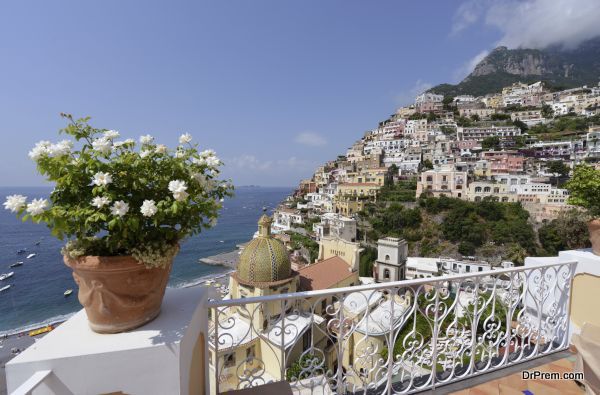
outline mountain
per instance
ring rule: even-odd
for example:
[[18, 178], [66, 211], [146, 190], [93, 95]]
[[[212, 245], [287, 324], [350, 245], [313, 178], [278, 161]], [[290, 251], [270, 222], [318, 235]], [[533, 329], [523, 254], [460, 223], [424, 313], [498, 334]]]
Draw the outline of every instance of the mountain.
[[509, 49], [502, 46], [495, 49], [486, 56], [463, 81], [455, 85], [449, 84], [439, 84], [428, 91], [449, 96], [455, 96], [461, 94], [469, 94], [477, 96], [489, 93], [500, 92], [503, 87], [519, 81], [529, 83], [539, 81], [545, 81], [550, 87], [561, 88], [568, 88], [586, 85], [597, 85], [600, 77], [600, 37], [584, 42], [574, 49], [564, 49], [560, 47], [549, 47], [545, 49]]

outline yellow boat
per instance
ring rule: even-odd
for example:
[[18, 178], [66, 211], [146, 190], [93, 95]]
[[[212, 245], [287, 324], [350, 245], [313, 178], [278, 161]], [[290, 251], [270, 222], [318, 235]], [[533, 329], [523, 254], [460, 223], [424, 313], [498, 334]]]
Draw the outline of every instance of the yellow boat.
[[52, 331], [54, 329], [52, 325], [50, 325], [30, 331], [28, 334], [31, 337], [35, 336]]

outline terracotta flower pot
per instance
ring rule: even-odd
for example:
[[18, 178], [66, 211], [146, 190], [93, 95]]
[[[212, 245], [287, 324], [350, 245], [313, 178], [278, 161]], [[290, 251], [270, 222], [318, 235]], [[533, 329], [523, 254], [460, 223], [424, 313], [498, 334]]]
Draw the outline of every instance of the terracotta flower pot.
[[127, 331], [143, 325], [158, 317], [172, 265], [172, 261], [164, 268], [156, 268], [148, 269], [130, 256], [84, 256], [77, 259], [73, 259], [65, 256], [63, 262], [73, 270], [73, 276], [79, 287], [78, 298], [80, 302], [85, 308], [90, 328], [99, 333], [117, 333]]
[[592, 250], [595, 255], [600, 255], [600, 219], [595, 219], [588, 222], [588, 228], [590, 236], [590, 240], [592, 244]]

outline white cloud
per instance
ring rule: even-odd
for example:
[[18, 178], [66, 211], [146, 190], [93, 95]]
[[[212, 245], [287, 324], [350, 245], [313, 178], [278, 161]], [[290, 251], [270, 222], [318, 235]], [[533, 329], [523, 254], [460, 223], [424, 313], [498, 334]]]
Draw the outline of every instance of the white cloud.
[[451, 35], [456, 35], [469, 27], [478, 21], [482, 16], [489, 3], [487, 0], [467, 0], [458, 7], [453, 19], [453, 23], [451, 31]]
[[320, 135], [314, 132], [309, 131], [305, 131], [297, 135], [294, 140], [297, 143], [308, 146], [317, 147], [325, 146], [327, 143], [326, 139]]
[[600, 36], [600, 6], [598, 0], [505, 0], [496, 2], [468, 0], [457, 9], [451, 34], [456, 34], [479, 22], [495, 27], [503, 34], [497, 45], [504, 45], [510, 48], [543, 48], [553, 45], [558, 45], [568, 48], [572, 48], [584, 41], [595, 37]]
[[465, 77], [472, 72], [476, 65], [482, 60], [489, 54], [489, 50], [483, 50], [476, 55], [456, 70], [455, 71], [453, 76], [455, 81], [460, 81]]
[[420, 94], [424, 92], [433, 87], [433, 83], [423, 81], [418, 78], [414, 85], [410, 88], [396, 95], [396, 100], [397, 104], [402, 106], [407, 105], [413, 103], [415, 98]]
[[271, 169], [273, 162], [271, 161], [264, 161], [260, 160], [253, 155], [241, 155], [241, 156], [229, 159], [225, 161], [226, 165], [234, 166], [242, 169], [246, 169], [254, 171], [263, 171]]
[[284, 160], [278, 160], [277, 163], [279, 166], [283, 166], [292, 169], [298, 170], [302, 170], [315, 167], [315, 165], [309, 161], [292, 156], [292, 157], [289, 158]]

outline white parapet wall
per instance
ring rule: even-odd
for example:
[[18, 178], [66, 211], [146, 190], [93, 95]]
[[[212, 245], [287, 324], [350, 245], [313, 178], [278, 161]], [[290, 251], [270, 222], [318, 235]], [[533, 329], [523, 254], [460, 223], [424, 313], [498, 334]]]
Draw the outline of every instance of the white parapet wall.
[[577, 262], [573, 280], [571, 287], [569, 309], [570, 307], [569, 337], [575, 333], [579, 333], [584, 322], [589, 322], [600, 326], [600, 311], [597, 306], [600, 302], [600, 256], [593, 254], [590, 249], [581, 249], [575, 250], [560, 251], [558, 256], [550, 257], [529, 257], [525, 259], [525, 265], [546, 264], [550, 264], [562, 262]]
[[81, 311], [13, 359], [6, 366], [7, 385], [8, 393], [59, 394], [92, 394], [120, 392], [127, 394], [207, 394], [208, 367], [206, 361], [205, 348], [208, 325], [206, 302], [212, 290], [202, 287], [177, 289], [167, 289], [160, 314], [157, 319], [133, 331], [117, 334], [98, 334], [89, 329], [85, 312]]

